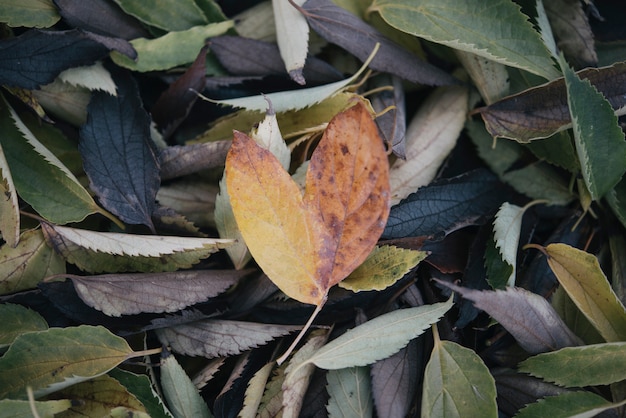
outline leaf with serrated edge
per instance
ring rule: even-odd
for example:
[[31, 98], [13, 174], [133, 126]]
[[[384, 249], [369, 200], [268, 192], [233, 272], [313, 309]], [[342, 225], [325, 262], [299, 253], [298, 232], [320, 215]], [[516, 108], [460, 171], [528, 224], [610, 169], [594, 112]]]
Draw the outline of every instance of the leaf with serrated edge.
[[172, 354], [165, 352], [162, 356], [160, 369], [161, 373], [161, 384], [165, 398], [175, 418], [211, 418], [212, 416], [205, 401], [204, 401], [186, 373]]
[[215, 319], [205, 319], [184, 324], [180, 324], [173, 327], [158, 329], [156, 333], [163, 344], [170, 346], [174, 352], [192, 356], [203, 356], [209, 358], [221, 356], [238, 354], [246, 350], [263, 345], [275, 338], [289, 333], [298, 330], [299, 326], [268, 324], [238, 321]]
[[116, 336], [102, 326], [96, 327], [84, 325], [78, 327], [60, 328], [53, 328], [43, 331], [26, 333], [18, 337], [0, 360], [0, 398], [8, 397], [26, 400], [26, 386], [32, 386], [36, 397], [43, 396], [71, 385], [105, 373], [127, 359], [133, 352], [124, 339]]
[[307, 359], [321, 347], [327, 340], [329, 336], [329, 331], [321, 329], [311, 332], [306, 343], [293, 356], [289, 362], [285, 371], [285, 378], [282, 384], [282, 394], [283, 418], [297, 418], [301, 410], [305, 394], [308, 387], [311, 376], [315, 369], [313, 365], [309, 363]]
[[65, 263], [61, 256], [46, 244], [41, 230], [28, 230], [21, 234], [19, 244], [14, 248], [6, 244], [0, 247], [0, 294], [7, 294], [36, 287], [39, 282], [48, 276], [65, 272]]
[[626, 404], [626, 401], [612, 403], [597, 394], [585, 391], [578, 391], [574, 392], [570, 392], [544, 398], [535, 403], [529, 404], [518, 412], [514, 418], [531, 418], [540, 417], [563, 418], [592, 418], [603, 412]]
[[[309, 26], [305, 18], [290, 2], [282, 0], [272, 0], [276, 30], [276, 36], [279, 50], [287, 71], [292, 79], [299, 84], [304, 85], [305, 81], [302, 72], [307, 57], [309, 36]], [[307, 0], [295, 0], [294, 3], [300, 6]]]
[[9, 167], [0, 143], [0, 233], [7, 244], [12, 247], [16, 246], [19, 240], [20, 230], [20, 221], [19, 206], [17, 194]]
[[371, 385], [368, 367], [350, 367], [334, 370], [329, 370], [327, 374], [327, 390], [330, 397], [327, 408], [330, 417], [371, 417], [373, 414], [373, 404], [371, 392]]
[[151, 418], [173, 418], [171, 414], [165, 406], [160, 396], [156, 391], [147, 375], [143, 374], [135, 374], [118, 367], [108, 372], [108, 375], [114, 378], [128, 389], [145, 407]]
[[5, 346], [10, 344], [20, 335], [28, 332], [48, 330], [48, 324], [40, 314], [21, 305], [5, 303], [0, 306], [0, 346]]
[[333, 340], [311, 355], [306, 361], [324, 369], [338, 369], [346, 367], [369, 365], [380, 359], [388, 357], [407, 345], [410, 340], [420, 335], [432, 324], [437, 322], [454, 304], [450, 298], [447, 302], [428, 305], [413, 308], [401, 309], [382, 315], [350, 330]]
[[63, 82], [76, 86], [84, 87], [90, 90], [97, 90], [104, 91], [114, 96], [117, 94], [116, 85], [112, 78], [110, 73], [106, 70], [100, 61], [90, 66], [71, 68], [66, 70], [59, 74], [58, 78]]
[[567, 93], [567, 98], [577, 152], [581, 166], [582, 175], [593, 200], [598, 200], [602, 197], [618, 183], [626, 171], [626, 144], [624, 133], [619, 125], [611, 105], [601, 93], [587, 80], [581, 80], [573, 71], [561, 55], [560, 61], [564, 76]]
[[174, 312], [196, 303], [202, 302], [221, 293], [236, 283], [238, 279], [248, 273], [229, 270], [194, 270], [186, 271], [155, 273], [116, 274], [85, 276], [67, 275], [72, 281], [79, 297], [88, 305], [97, 309], [110, 316], [128, 315], [151, 312], [157, 313], [164, 312]]
[[580, 387], [606, 385], [621, 381], [626, 379], [626, 369], [622, 367], [615, 367], [615, 365], [626, 364], [626, 342], [618, 342], [565, 348], [552, 352], [540, 354], [529, 358], [519, 364], [519, 370], [532, 375], [565, 387]]
[[138, 0], [114, 0], [124, 12], [136, 18], [147, 25], [159, 28], [168, 31], [179, 31], [187, 29], [191, 27], [208, 23], [207, 18], [194, 0], [183, 0], [177, 1], [176, 7], [172, 8], [167, 2], [146, 3]]
[[456, 50], [456, 55], [459, 60], [469, 75], [484, 100], [488, 105], [505, 96], [509, 93], [510, 82], [508, 73], [505, 66], [502, 64], [466, 51]]
[[381, 247], [376, 247], [364, 262], [358, 267], [345, 279], [339, 283], [340, 287], [356, 292], [374, 290], [382, 290], [390, 286], [400, 279], [407, 273], [428, 256], [428, 252], [404, 249], [393, 246], [383, 246]]
[[538, 33], [533, 27], [527, 16], [522, 13], [518, 5], [508, 0], [496, 0], [486, 3], [480, 0], [473, 0], [460, 2], [453, 0], [428, 0], [417, 3], [411, 0], [375, 0], [368, 10], [372, 12], [379, 12], [385, 21], [395, 28], [422, 38], [454, 48], [470, 52], [507, 65], [523, 69], [549, 79], [560, 76], [555, 68], [549, 52]]
[[495, 382], [488, 369], [480, 358], [474, 351], [450, 341], [442, 341], [437, 338], [424, 374], [421, 417], [462, 417], [469, 416], [498, 417], [498, 409], [496, 403], [496, 389]]
[[550, 244], [544, 249], [548, 256], [548, 264], [572, 300], [600, 333], [607, 342], [617, 342], [626, 340], [626, 310], [615, 294], [602, 270], [596, 257], [588, 253], [565, 244]]
[[507, 286], [515, 286], [515, 280], [516, 264], [522, 219], [525, 209], [509, 203], [505, 201], [500, 208], [497, 213], [493, 223], [495, 244], [499, 250], [503, 260], [513, 268], [507, 280]]
[[242, 408], [238, 415], [238, 418], [253, 418], [257, 416], [257, 411], [261, 402], [264, 391], [274, 365], [274, 363], [270, 362], [257, 371], [249, 381], [244, 396], [244, 403]]
[[439, 283], [458, 293], [463, 297], [473, 301], [476, 307], [488, 313], [492, 318], [500, 323], [515, 338], [523, 349], [532, 354], [543, 352], [580, 344], [580, 340], [567, 327], [548, 302], [543, 297], [520, 288], [509, 287], [505, 290], [487, 291], [481, 291], [460, 287], [446, 282], [435, 280]]
[[391, 202], [393, 206], [422, 186], [429, 184], [434, 178], [443, 162], [453, 149], [464, 126], [468, 109], [468, 89], [464, 87], [452, 86], [454, 87], [441, 87], [437, 89], [427, 98], [409, 124], [406, 133], [406, 160], [397, 159], [390, 168]]
[[44, 418], [51, 418], [69, 409], [73, 405], [69, 399], [58, 400], [38, 401], [33, 402], [25, 400], [20, 400], [4, 399], [0, 401], [0, 410], [4, 417], [19, 418], [28, 418], [33, 417], [33, 407], [37, 412], [38, 416]]

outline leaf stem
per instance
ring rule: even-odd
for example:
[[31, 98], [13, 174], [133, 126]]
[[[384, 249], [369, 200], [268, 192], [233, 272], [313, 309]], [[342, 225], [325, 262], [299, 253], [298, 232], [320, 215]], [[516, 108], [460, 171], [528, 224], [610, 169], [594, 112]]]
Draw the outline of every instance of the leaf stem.
[[131, 353], [127, 356], [126, 360], [133, 358], [144, 356], [147, 356], [155, 354], [159, 354], [163, 351], [162, 346], [158, 348], [150, 349], [138, 351], [135, 351]]
[[276, 361], [278, 365], [281, 365], [289, 356], [303, 337], [308, 329], [310, 328], [315, 318], [319, 314], [327, 299], [327, 295], [325, 295], [321, 302], [317, 305], [307, 322], [301, 330], [296, 338], [283, 355], [279, 357]]

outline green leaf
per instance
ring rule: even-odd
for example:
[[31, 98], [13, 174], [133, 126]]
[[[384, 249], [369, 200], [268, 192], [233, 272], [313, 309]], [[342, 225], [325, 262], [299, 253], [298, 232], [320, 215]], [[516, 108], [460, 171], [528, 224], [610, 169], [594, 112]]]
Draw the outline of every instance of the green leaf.
[[19, 241], [20, 229], [20, 223], [19, 204], [16, 190], [13, 181], [10, 169], [1, 144], [0, 145], [0, 197], [4, 196], [4, 198], [0, 198], [0, 234], [9, 246], [15, 247]]
[[27, 202], [43, 217], [52, 222], [61, 224], [81, 221], [90, 214], [105, 211], [98, 207], [88, 192], [60, 160], [38, 141], [3, 97], [0, 101], [0, 129], [2, 133], [0, 140], [19, 196]]
[[393, 246], [384, 245], [386, 246], [376, 247], [364, 262], [345, 279], [337, 284], [341, 287], [350, 290], [354, 292], [376, 290], [382, 290], [392, 285], [406, 274], [428, 256], [428, 252], [404, 249]]
[[[0, 401], [0, 418], [31, 418], [33, 415], [30, 402], [25, 400], [16, 400], [4, 399]], [[40, 418], [51, 418], [56, 415], [67, 410], [71, 407], [71, 401], [67, 399], [62, 400], [36, 401], [33, 404]]]
[[61, 256], [47, 245], [40, 229], [26, 231], [21, 235], [19, 244], [14, 248], [6, 244], [0, 247], [0, 294], [6, 294], [28, 289], [35, 288], [42, 279], [48, 276], [65, 272], [65, 263]]
[[561, 56], [561, 66], [563, 71], [577, 154], [581, 164], [582, 175], [593, 200], [598, 200], [608, 192], [619, 182], [626, 170], [626, 143], [623, 132], [618, 123], [617, 118], [611, 105], [606, 99], [587, 79], [582, 80], [578, 77]]
[[[135, 71], [144, 72], [168, 69], [193, 62], [204, 45], [206, 39], [221, 35], [234, 26], [232, 20], [200, 26], [196, 26], [189, 29], [177, 32], [172, 32], [155, 39], [138, 38], [130, 42], [137, 52], [137, 59], [133, 60], [117, 51], [111, 51], [111, 57], [116, 64]], [[169, 8], [174, 10], [179, 6]]]
[[600, 333], [609, 342], [626, 341], [626, 310], [613, 291], [606, 277], [602, 271], [596, 257], [583, 251], [564, 244], [550, 244], [545, 249], [548, 256], [548, 263], [557, 278], [572, 300]]
[[517, 191], [535, 200], [547, 200], [550, 204], [559, 205], [566, 205], [573, 200], [574, 196], [570, 190], [567, 183], [562, 177], [556, 169], [543, 161], [539, 161], [520, 169], [507, 172], [502, 175], [502, 180], [509, 184]]
[[493, 289], [504, 289], [507, 285], [508, 278], [515, 272], [512, 266], [502, 259], [500, 252], [497, 248], [493, 239], [489, 239], [485, 248], [484, 263], [487, 273], [487, 281]]
[[369, 10], [379, 12], [385, 21], [400, 30], [431, 41], [468, 52], [511, 66], [523, 69], [549, 79], [558, 77], [559, 73], [554, 67], [554, 63], [539, 34], [521, 11], [518, 5], [509, 0], [492, 0], [488, 2], [480, 0], [423, 0], [418, 3], [412, 0], [375, 0]]
[[579, 173], [580, 167], [571, 135], [569, 131], [562, 131], [556, 133], [550, 137], [542, 140], [535, 140], [524, 145], [536, 156], [536, 157], [553, 165], [564, 168], [572, 173]]
[[624, 227], [626, 227], [626, 179], [624, 179], [615, 186], [613, 190], [609, 191], [606, 196], [606, 199], [613, 212]]
[[365, 418], [373, 416], [373, 404], [369, 371], [369, 367], [350, 367], [341, 369], [333, 370], [328, 371], [326, 378], [328, 383], [326, 388], [330, 398], [327, 406], [328, 416], [334, 418]]
[[10, 344], [20, 335], [28, 332], [41, 331], [48, 329], [48, 325], [44, 318], [36, 312], [23, 306], [14, 304], [2, 304], [0, 307], [0, 347], [5, 346]]
[[348, 331], [330, 342], [317, 351], [306, 361], [324, 369], [338, 369], [355, 366], [364, 366], [390, 356], [398, 351], [412, 339], [420, 335], [432, 324], [438, 321], [453, 305], [453, 301], [450, 299], [446, 302], [412, 308], [400, 309], [377, 317]]
[[182, 31], [192, 27], [209, 23], [206, 17], [198, 6], [194, 0], [177, 0], [175, 5], [169, 0], [154, 0], [147, 2], [140, 0], [114, 0], [126, 13], [135, 17], [144, 23], [167, 31]]
[[437, 339], [425, 371], [421, 413], [421, 417], [498, 417], [495, 382], [488, 369], [477, 354], [473, 351], [450, 341], [441, 341]]
[[53, 328], [43, 331], [27, 333], [17, 337], [6, 353], [0, 359], [0, 397], [7, 398], [26, 399], [26, 386], [32, 387], [37, 398], [77, 383], [105, 373], [127, 359], [133, 352], [124, 339], [116, 336], [102, 326], [91, 326], [83, 325], [78, 327], [60, 328]]
[[166, 408], [158, 394], [155, 391], [148, 376], [144, 375], [138, 375], [119, 368], [116, 368], [107, 373], [119, 382], [143, 404], [151, 418], [172, 418], [171, 414]]
[[521, 371], [565, 387], [580, 387], [602, 385], [606, 385], [626, 379], [626, 367], [615, 367], [626, 364], [626, 342], [590, 345], [578, 347], [568, 347], [552, 352], [535, 355], [520, 363], [519, 367]]
[[515, 418], [532, 418], [539, 417], [562, 418], [589, 418], [594, 417], [604, 411], [626, 404], [626, 401], [615, 403], [610, 402], [600, 396], [590, 392], [582, 391], [578, 391], [559, 394], [561, 395], [547, 397], [535, 403], [528, 405], [519, 411]]
[[0, 21], [12, 27], [45, 28], [52, 26], [60, 20], [60, 16], [52, 0], [4, 0], [0, 6]]
[[507, 280], [506, 286], [515, 286], [515, 275], [517, 255], [521, 226], [523, 216], [525, 209], [515, 205], [504, 202], [501, 206], [496, 215], [494, 222], [494, 237], [496, 249], [499, 249], [503, 261], [512, 266], [512, 270]]
[[173, 355], [168, 353], [162, 357], [160, 371], [161, 369], [161, 384], [163, 392], [172, 413], [175, 418], [213, 418], [207, 405], [200, 395], [197, 389], [193, 384], [183, 368], [182, 368]]
[[563, 287], [559, 287], [553, 292], [551, 303], [558, 315], [572, 331], [576, 335], [586, 344], [593, 344], [604, 343], [605, 341], [588, 319], [578, 308], [571, 299]]

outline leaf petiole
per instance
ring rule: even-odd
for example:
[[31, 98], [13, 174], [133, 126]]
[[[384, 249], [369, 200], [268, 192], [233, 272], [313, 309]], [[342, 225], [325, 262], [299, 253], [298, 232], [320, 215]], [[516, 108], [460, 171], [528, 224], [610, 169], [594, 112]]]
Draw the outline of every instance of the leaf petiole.
[[311, 315], [307, 322], [301, 330], [296, 338], [284, 354], [279, 357], [276, 361], [279, 366], [286, 360], [297, 345], [311, 326], [314, 320], [320, 312], [324, 305], [327, 299], [327, 293], [317, 306]]

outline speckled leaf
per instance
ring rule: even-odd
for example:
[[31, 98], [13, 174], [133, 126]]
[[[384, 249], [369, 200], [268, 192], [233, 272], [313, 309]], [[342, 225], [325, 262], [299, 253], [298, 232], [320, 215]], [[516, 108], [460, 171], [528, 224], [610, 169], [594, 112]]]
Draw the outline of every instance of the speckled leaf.
[[336, 418], [368, 418], [373, 416], [373, 404], [369, 371], [368, 367], [360, 366], [362, 367], [352, 367], [334, 370], [329, 370], [326, 377], [328, 383], [326, 387], [330, 397], [327, 407], [329, 417]]

